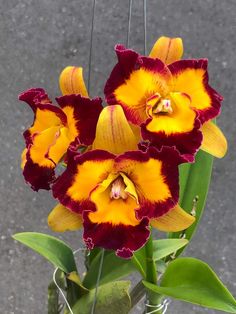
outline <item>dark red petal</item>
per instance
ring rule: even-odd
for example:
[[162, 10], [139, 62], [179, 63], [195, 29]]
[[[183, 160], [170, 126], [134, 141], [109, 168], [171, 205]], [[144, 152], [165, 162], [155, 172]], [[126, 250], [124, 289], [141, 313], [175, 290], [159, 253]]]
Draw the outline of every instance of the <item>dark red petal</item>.
[[163, 147], [160, 149], [154, 148], [156, 147], [151, 147], [145, 146], [145, 151], [130, 151], [126, 152], [123, 154], [116, 157], [115, 161], [118, 162], [129, 159], [132, 161], [133, 160], [144, 162], [149, 160], [150, 158], [151, 157], [160, 160], [164, 163], [169, 163], [170, 166], [175, 166], [186, 162], [186, 159], [179, 152], [175, 147]]
[[190, 132], [182, 133], [174, 133], [170, 135], [167, 135], [163, 132], [151, 132], [145, 128], [147, 124], [152, 120], [148, 119], [141, 127], [142, 136], [144, 140], [149, 140], [154, 147], [160, 149], [164, 146], [175, 147], [185, 159], [189, 162], [194, 162], [194, 157], [196, 153], [199, 149], [201, 145], [202, 139], [202, 133], [200, 130], [201, 125], [198, 119], [195, 120], [194, 127]]
[[44, 89], [40, 88], [31, 88], [21, 93], [18, 97], [18, 99], [25, 102], [29, 104], [33, 111], [36, 111], [37, 107], [36, 106], [37, 103], [41, 103], [45, 104], [47, 103], [51, 103], [50, 99], [49, 98]]
[[[62, 110], [51, 103], [51, 101], [43, 88], [33, 88], [28, 90], [27, 90], [19, 95], [19, 100], [26, 102], [31, 108], [33, 111], [35, 115], [36, 113], [37, 109], [43, 110], [47, 110], [55, 113], [61, 120], [64, 125], [68, 122], [66, 116]], [[23, 133], [26, 143], [27, 146], [32, 143], [31, 138], [32, 134], [30, 134], [29, 130], [27, 130]], [[32, 127], [35, 121], [35, 116], [34, 117], [34, 121], [32, 125]]]
[[147, 241], [150, 235], [150, 231], [148, 226], [149, 222], [148, 219], [141, 220], [139, 225], [135, 226], [115, 225], [110, 224], [106, 223], [96, 224], [91, 222], [88, 217], [88, 212], [84, 212], [83, 219], [84, 217], [84, 233], [83, 237], [86, 244], [89, 249], [91, 249], [94, 247], [100, 247], [111, 250], [115, 250], [117, 255], [124, 258], [128, 258], [132, 257], [134, 251], [135, 251], [142, 247]]
[[97, 121], [100, 113], [103, 108], [102, 105], [102, 99], [100, 98], [89, 99], [80, 95], [76, 95], [67, 95], [57, 98], [56, 99], [58, 103], [61, 108], [68, 106], [72, 107], [74, 110], [74, 118], [76, 122], [76, 126], [79, 134], [79, 138], [81, 143], [87, 145], [91, 145], [95, 137], [95, 133], [96, 129]]
[[40, 189], [50, 190], [50, 186], [51, 184], [55, 179], [55, 175], [54, 168], [42, 167], [37, 164], [33, 162], [29, 155], [29, 151], [26, 156], [27, 160], [23, 170], [23, 174], [26, 181], [26, 182], [30, 184], [32, 189], [36, 191]]
[[134, 71], [142, 67], [150, 71], [157, 72], [161, 72], [165, 67], [164, 63], [160, 60], [142, 56], [130, 49], [126, 49], [123, 45], [115, 45], [115, 49], [118, 58], [118, 62], [113, 69], [107, 81], [105, 86], [104, 91], [106, 98], [106, 100], [109, 105], [113, 105], [119, 103], [116, 99], [114, 94], [114, 90], [120, 85], [124, 84], [125, 80], [129, 78], [130, 74]]

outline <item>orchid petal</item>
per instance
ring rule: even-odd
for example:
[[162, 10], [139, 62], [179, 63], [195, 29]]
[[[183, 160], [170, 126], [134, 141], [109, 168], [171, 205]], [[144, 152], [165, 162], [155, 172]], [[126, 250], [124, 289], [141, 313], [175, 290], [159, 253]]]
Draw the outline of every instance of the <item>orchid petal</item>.
[[135, 216], [135, 210], [138, 206], [135, 200], [129, 195], [124, 201], [122, 198], [114, 200], [111, 199], [110, 194], [110, 189], [106, 189], [104, 192], [102, 187], [99, 187], [92, 192], [91, 197], [91, 201], [96, 204], [96, 211], [89, 213], [89, 220], [93, 223], [98, 223], [96, 224], [104, 223], [108, 223], [113, 225], [113, 226], [117, 225], [130, 226], [137, 226], [140, 222]]
[[48, 224], [51, 229], [56, 232], [74, 231], [80, 229], [82, 226], [82, 216], [78, 214], [71, 211], [61, 204], [59, 202], [53, 209], [50, 213], [48, 217]]
[[80, 94], [85, 97], [88, 97], [88, 94], [86, 86], [83, 77], [83, 69], [82, 67], [68, 66], [61, 73], [59, 79], [59, 84], [61, 91], [63, 95], [78, 94]]
[[120, 154], [126, 151], [131, 150], [137, 150], [137, 145], [140, 139], [135, 136], [127, 120], [123, 111], [122, 107], [118, 105], [109, 106], [104, 108], [101, 113], [98, 120], [95, 139], [93, 143], [93, 149], [103, 149], [115, 154]]
[[204, 123], [201, 129], [201, 130], [203, 134], [203, 140], [200, 148], [215, 157], [221, 158], [224, 157], [227, 151], [227, 141], [224, 135], [220, 129], [211, 121], [207, 121], [209, 122]]
[[[117, 157], [115, 166], [116, 171], [126, 175], [134, 185], [138, 198], [139, 208], [137, 205], [136, 215], [139, 220], [145, 217], [154, 218], [161, 216], [176, 205], [178, 198], [178, 193], [179, 189], [178, 184], [178, 165], [185, 160], [180, 156], [178, 151], [173, 148], [166, 147], [159, 151], [154, 148], [150, 148], [146, 153], [139, 151], [131, 151]], [[134, 190], [130, 185], [129, 190], [135, 199], [135, 194], [131, 192]]]
[[66, 115], [67, 119], [67, 126], [69, 130], [72, 141], [78, 136], [81, 143], [86, 145], [90, 145], [94, 139], [97, 121], [100, 113], [102, 109], [102, 102], [101, 98], [97, 98], [91, 99], [84, 97], [80, 95], [76, 95], [72, 94], [73, 95], [67, 95], [60, 97], [56, 98], [57, 101], [62, 110], [62, 112]]
[[100, 183], [106, 179], [108, 175], [111, 171], [113, 167], [114, 161], [114, 155], [113, 155], [105, 151], [94, 150], [96, 151], [90, 151], [81, 155], [79, 153], [74, 156], [69, 156], [67, 167], [66, 171], [61, 175], [52, 188], [54, 197], [58, 199], [63, 205], [72, 210], [76, 212], [83, 211], [83, 207], [81, 208], [80, 204], [81, 202], [89, 200], [90, 194]]
[[104, 90], [108, 104], [113, 105], [120, 104], [123, 108], [127, 119], [134, 124], [140, 125], [141, 123], [145, 122], [148, 117], [146, 111], [146, 103], [148, 99], [156, 93], [164, 95], [168, 94], [169, 90], [169, 86], [171, 83], [172, 76], [167, 66], [160, 60], [140, 56], [135, 52], [122, 46], [116, 46], [116, 51], [118, 58], [118, 63], [114, 68], [107, 82]]
[[92, 213], [85, 212], [83, 216], [84, 220], [84, 240], [88, 248], [91, 249], [95, 247], [102, 247], [109, 250], [116, 250], [116, 255], [117, 255], [123, 258], [128, 258], [132, 257], [134, 251], [135, 251], [142, 247], [146, 242], [150, 234], [150, 229], [148, 225], [148, 219], [144, 218], [136, 225], [122, 225], [124, 224], [113, 225], [110, 223], [92, 223], [88, 217]]
[[171, 72], [173, 77], [172, 86], [172, 91], [176, 91], [180, 92], [185, 93], [190, 97], [191, 101], [191, 107], [198, 112], [199, 118], [202, 123], [207, 121], [217, 116], [219, 113], [222, 98], [208, 83], [208, 74], [207, 69], [208, 63], [207, 59], [194, 59], [192, 60], [183, 60], [177, 61], [169, 65], [168, 67]]
[[56, 126], [54, 126], [34, 135], [32, 138], [32, 143], [27, 147], [27, 151], [23, 151], [22, 158], [23, 174], [27, 182], [31, 184], [31, 185], [34, 190], [43, 189], [50, 189], [50, 183], [55, 179], [54, 174], [54, 170], [57, 164], [62, 158], [66, 152], [68, 147], [70, 143], [68, 136], [68, 131], [65, 127], [61, 128]]
[[169, 64], [174, 62], [180, 60], [183, 54], [183, 43], [181, 38], [171, 38], [162, 36], [157, 40], [152, 49], [149, 55], [149, 57], [153, 58], [157, 58], [161, 60], [166, 64]]
[[161, 231], [170, 232], [174, 232], [181, 231], [186, 229], [194, 223], [195, 219], [196, 218], [186, 212], [177, 204], [176, 206], [167, 213], [160, 217], [156, 219], [152, 219], [151, 222], [152, 227], [154, 227], [160, 230]]

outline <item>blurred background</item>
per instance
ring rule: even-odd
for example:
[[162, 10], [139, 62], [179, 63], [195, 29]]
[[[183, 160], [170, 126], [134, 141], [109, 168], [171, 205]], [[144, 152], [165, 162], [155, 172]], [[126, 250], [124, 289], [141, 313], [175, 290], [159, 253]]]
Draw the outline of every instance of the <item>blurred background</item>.
[[[1, 99], [0, 114], [1, 131], [0, 136], [1, 158], [0, 177], [1, 182], [0, 197], [1, 214], [0, 219], [0, 314], [32, 314], [47, 313], [47, 286], [54, 269], [44, 259], [22, 245], [13, 241], [11, 235], [17, 232], [30, 231], [50, 233], [46, 222], [48, 213], [56, 203], [48, 192], [34, 192], [25, 184], [20, 167], [20, 156], [24, 145], [22, 133], [32, 122], [32, 112], [24, 103], [20, 103], [17, 99], [19, 93], [31, 87], [44, 87], [52, 98], [60, 94], [58, 87], [58, 77], [62, 69], [68, 65], [83, 66], [85, 78], [87, 79], [92, 9], [92, 0], [71, 0], [67, 1], [57, 0], [0, 0], [0, 95]], [[236, 147], [235, 143], [236, 123], [235, 89], [236, 75], [236, 18], [236, 0], [147, 0], [147, 45], [149, 51], [157, 38], [162, 35], [173, 37], [179, 36], [183, 38], [185, 49], [185, 58], [209, 58], [210, 84], [225, 97], [218, 123], [228, 139], [229, 149], [227, 156], [222, 160], [215, 160], [212, 180], [206, 209], [200, 226], [185, 254], [200, 258], [209, 263], [232, 292], [236, 295], [236, 275], [235, 271], [236, 259], [235, 249], [236, 239], [236, 213], [235, 209], [236, 197]], [[113, 48], [116, 43], [125, 43], [128, 17], [128, 0], [97, 0], [95, 22], [91, 78], [91, 96], [103, 96], [103, 88], [107, 77], [116, 61]], [[133, 4], [130, 46], [142, 53], [143, 43], [142, 0], [134, 0]], [[220, 313], [212, 310], [207, 310], [190, 304], [172, 301], [167, 313], [178, 314], [211, 313]], [[76, 235], [68, 233], [61, 236], [65, 240], [75, 249], [82, 247], [81, 232]], [[82, 265], [83, 258], [78, 256], [78, 262]], [[141, 312], [138, 308], [133, 313]]]

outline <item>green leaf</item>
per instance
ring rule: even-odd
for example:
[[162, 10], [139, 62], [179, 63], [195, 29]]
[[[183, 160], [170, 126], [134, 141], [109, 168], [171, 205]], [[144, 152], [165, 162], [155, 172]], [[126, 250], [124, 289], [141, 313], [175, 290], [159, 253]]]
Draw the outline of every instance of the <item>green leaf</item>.
[[236, 301], [232, 295], [209, 266], [205, 263], [199, 260], [192, 258], [179, 258], [169, 264], [162, 278], [161, 286], [156, 286], [145, 281], [143, 283], [147, 288], [156, 293], [168, 296], [184, 301], [210, 308], [227, 312], [228, 313], [236, 313]]
[[[130, 281], [115, 281], [99, 286], [97, 291], [97, 295], [95, 311], [96, 314], [103, 314], [107, 313], [112, 314], [128, 314], [131, 308], [131, 303], [128, 291], [130, 286]], [[91, 289], [90, 292], [79, 299], [72, 309], [74, 314], [90, 314], [94, 299], [95, 295], [95, 289]]]
[[[103, 263], [102, 271], [100, 279], [100, 284], [104, 284], [121, 278], [128, 275], [132, 272], [136, 271], [135, 267], [131, 260], [123, 259], [116, 256], [114, 252], [110, 251], [105, 251]], [[83, 281], [83, 284], [86, 288], [91, 289], [95, 287], [97, 279], [99, 267], [101, 256], [101, 252], [99, 252], [93, 260], [87, 272]]]
[[77, 285], [77, 289], [76, 289], [78, 293], [79, 297], [80, 296], [84, 294], [88, 293], [89, 290], [83, 286], [79, 276], [77, 272], [75, 271], [74, 271], [69, 274], [67, 274], [67, 285], [69, 280], [76, 284]]
[[131, 259], [134, 265], [138, 271], [139, 271], [143, 278], [146, 278], [146, 267], [147, 269], [146, 260], [146, 250], [144, 245], [142, 248], [135, 252], [134, 253], [132, 259]]
[[87, 254], [85, 254], [85, 265], [87, 270], [88, 270], [93, 260], [102, 249], [97, 247], [93, 248], [95, 249], [89, 250], [88, 249]]
[[[195, 164], [184, 164], [180, 166], [180, 205], [185, 211], [189, 213], [192, 211], [194, 204], [194, 200], [197, 196], [197, 200], [195, 208], [196, 212], [196, 221], [186, 230], [185, 235], [186, 239], [190, 240], [192, 237], [196, 229], [202, 215], [204, 208], [210, 182], [213, 162], [214, 157], [203, 151], [199, 150], [196, 156]], [[174, 233], [170, 233], [169, 236], [171, 238], [179, 238], [182, 232], [176, 232]], [[179, 255], [183, 250], [182, 248], [177, 255]]]
[[[184, 239], [161, 239], [159, 240], [154, 240], [153, 243], [153, 258], [155, 262], [175, 252], [179, 249], [185, 246], [188, 242], [188, 240]], [[142, 248], [135, 252], [131, 260], [134, 264], [137, 270], [139, 271], [143, 278], [146, 278], [146, 273], [147, 269], [146, 264], [146, 252], [145, 247], [142, 247]]]
[[187, 245], [188, 241], [189, 240], [183, 239], [162, 239], [160, 240], [154, 240], [153, 243], [153, 257], [154, 261], [160, 260], [161, 259], [175, 252], [179, 249]]
[[56, 267], [57, 267], [66, 273], [69, 273], [73, 271], [77, 271], [75, 262], [72, 250], [67, 244], [60, 240], [52, 236], [46, 234], [31, 232], [23, 232], [25, 233], [20, 233], [13, 235], [14, 239], [22, 243], [32, 249], [36, 252], [43, 256]]

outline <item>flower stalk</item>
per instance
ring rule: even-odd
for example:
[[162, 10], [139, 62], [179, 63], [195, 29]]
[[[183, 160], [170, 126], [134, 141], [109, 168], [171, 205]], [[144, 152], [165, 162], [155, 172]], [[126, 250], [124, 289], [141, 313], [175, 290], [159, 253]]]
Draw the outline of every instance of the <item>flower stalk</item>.
[[58, 290], [54, 282], [53, 281], [49, 284], [48, 289], [48, 314], [59, 314], [59, 295]]
[[[153, 242], [152, 235], [150, 235], [149, 239], [145, 246], [146, 254], [146, 270], [147, 268], [146, 276], [146, 280], [151, 283], [156, 285], [157, 283], [157, 268], [154, 260], [153, 259]], [[152, 306], [156, 306], [161, 303], [162, 295], [153, 292], [147, 289], [146, 293], [147, 297], [147, 303]], [[154, 313], [161, 314], [162, 310], [160, 310]], [[147, 307], [146, 313], [148, 313], [150, 309]]]

